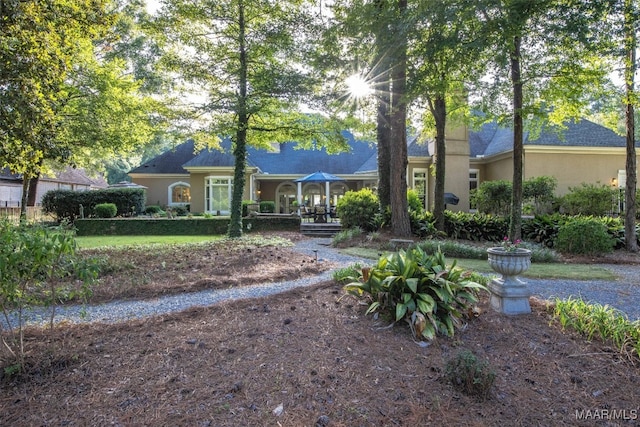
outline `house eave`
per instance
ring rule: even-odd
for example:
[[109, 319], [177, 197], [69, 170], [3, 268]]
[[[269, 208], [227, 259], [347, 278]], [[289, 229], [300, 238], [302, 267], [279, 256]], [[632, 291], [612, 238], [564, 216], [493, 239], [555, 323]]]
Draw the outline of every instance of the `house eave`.
[[127, 173], [132, 179], [141, 178], [161, 178], [176, 179], [180, 179], [189, 178], [190, 174], [187, 173], [183, 174], [176, 174], [156, 173]]
[[525, 145], [524, 150], [525, 154], [579, 154], [602, 155], [626, 155], [626, 147], [595, 147], [573, 146], [557, 146], [535, 145]]

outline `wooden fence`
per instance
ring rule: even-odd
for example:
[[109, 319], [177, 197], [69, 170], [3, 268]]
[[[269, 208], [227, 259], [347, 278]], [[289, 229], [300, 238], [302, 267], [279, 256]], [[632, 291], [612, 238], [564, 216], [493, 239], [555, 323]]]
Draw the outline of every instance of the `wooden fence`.
[[[55, 218], [50, 215], [44, 214], [41, 206], [37, 206], [33, 207], [27, 207], [26, 209], [27, 221], [32, 222], [52, 221]], [[0, 207], [0, 218], [6, 218], [15, 223], [18, 223], [20, 218], [20, 207]]]

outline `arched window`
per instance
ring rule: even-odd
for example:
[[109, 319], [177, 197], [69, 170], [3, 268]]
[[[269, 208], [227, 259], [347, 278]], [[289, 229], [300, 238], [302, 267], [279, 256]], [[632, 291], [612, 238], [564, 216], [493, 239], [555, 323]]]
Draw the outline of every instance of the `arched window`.
[[309, 206], [309, 207], [320, 204], [324, 204], [324, 191], [323, 186], [317, 183], [306, 183], [302, 188], [302, 199], [303, 205]]
[[276, 198], [277, 202], [276, 211], [282, 213], [291, 213], [297, 211], [297, 207], [295, 207], [293, 202], [296, 200], [297, 194], [297, 187], [295, 183], [289, 182], [283, 182], [277, 187], [276, 192]]
[[190, 186], [188, 183], [182, 182], [178, 182], [169, 186], [169, 205], [185, 205], [191, 203]]
[[330, 203], [332, 206], [336, 206], [339, 199], [343, 197], [344, 195], [349, 189], [347, 185], [343, 183], [332, 183], [330, 186]]

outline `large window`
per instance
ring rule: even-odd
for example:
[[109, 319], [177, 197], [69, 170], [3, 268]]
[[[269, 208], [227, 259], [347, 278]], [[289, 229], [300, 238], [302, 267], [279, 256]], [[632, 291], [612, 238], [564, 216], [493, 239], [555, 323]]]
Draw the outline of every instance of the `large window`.
[[230, 210], [232, 194], [233, 180], [229, 177], [205, 177], [205, 212], [212, 213], [219, 213], [223, 215], [227, 215], [230, 214]]
[[183, 205], [191, 203], [190, 185], [186, 183], [182, 182], [172, 184], [169, 188], [169, 205]]
[[421, 201], [424, 208], [427, 208], [427, 169], [414, 169], [413, 174], [413, 189], [417, 192], [418, 196]]
[[[473, 196], [473, 195], [476, 189], [477, 190], [479, 183], [479, 170], [477, 169], [470, 169], [469, 172], [469, 183], [470, 195]], [[470, 209], [473, 210], [477, 209], [474, 202], [472, 201], [474, 200], [472, 196], [470, 202]]]

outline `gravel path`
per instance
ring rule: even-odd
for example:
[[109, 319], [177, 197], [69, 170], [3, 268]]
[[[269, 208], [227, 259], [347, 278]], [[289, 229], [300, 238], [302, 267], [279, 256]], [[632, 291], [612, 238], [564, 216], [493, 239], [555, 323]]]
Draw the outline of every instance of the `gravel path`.
[[[197, 306], [207, 306], [231, 299], [258, 298], [286, 291], [295, 288], [309, 286], [331, 278], [333, 272], [329, 271], [317, 276], [278, 283], [266, 283], [243, 287], [218, 290], [208, 290], [190, 293], [165, 296], [148, 300], [136, 301], [132, 300], [111, 302], [97, 305], [86, 305], [60, 306], [56, 308], [55, 322], [65, 321], [76, 323], [99, 322], [112, 323], [178, 311]], [[620, 278], [614, 282], [592, 281], [572, 281], [525, 279], [533, 295], [546, 299], [555, 298], [579, 297], [594, 303], [607, 304], [624, 312], [633, 320], [640, 319], [640, 268], [636, 266], [602, 265], [602, 267], [610, 269]], [[333, 262], [345, 267], [357, 262], [365, 264], [372, 261], [341, 254], [330, 246], [331, 240], [327, 238], [307, 239], [297, 243], [294, 249], [318, 258], [318, 262]], [[51, 314], [50, 308], [41, 308], [37, 307], [23, 314], [26, 324], [46, 324]], [[15, 326], [16, 317], [12, 316], [9, 321]], [[6, 329], [6, 321], [2, 318], [1, 326]]]

